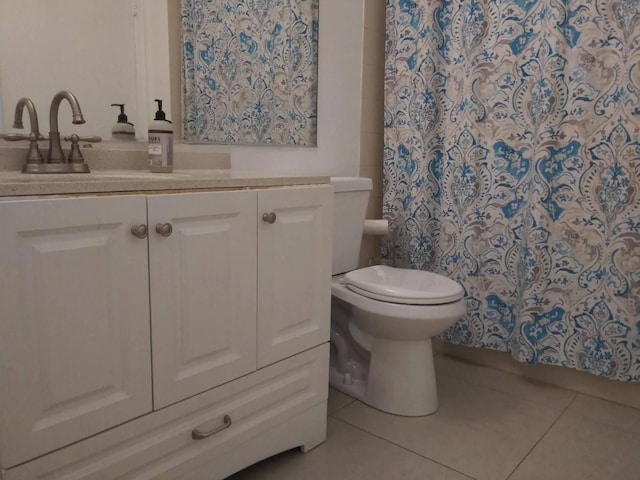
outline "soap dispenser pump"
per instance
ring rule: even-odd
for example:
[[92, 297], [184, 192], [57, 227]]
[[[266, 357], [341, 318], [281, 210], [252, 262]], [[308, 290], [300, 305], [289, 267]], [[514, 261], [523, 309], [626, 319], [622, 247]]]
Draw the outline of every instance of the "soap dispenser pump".
[[113, 125], [112, 132], [112, 137], [117, 140], [131, 141], [135, 140], [135, 131], [134, 124], [129, 122], [127, 116], [124, 111], [125, 104], [119, 104], [115, 103], [110, 106], [116, 106], [120, 107], [120, 113], [118, 116], [117, 123]]
[[150, 122], [149, 126], [148, 137], [149, 166], [151, 172], [158, 173], [171, 173], [173, 170], [173, 129], [171, 121], [167, 120], [165, 112], [162, 109], [162, 100], [155, 99], [158, 105], [154, 120]]

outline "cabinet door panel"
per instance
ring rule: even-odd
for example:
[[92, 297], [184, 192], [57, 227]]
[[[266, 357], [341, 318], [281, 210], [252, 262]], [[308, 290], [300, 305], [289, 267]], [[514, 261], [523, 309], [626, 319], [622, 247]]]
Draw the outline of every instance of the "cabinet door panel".
[[73, 442], [138, 416], [151, 410], [151, 368], [150, 364], [147, 241], [133, 236], [129, 230], [134, 223], [146, 224], [146, 204], [143, 196], [124, 197], [36, 200], [0, 202], [0, 267], [4, 280], [0, 295], [0, 369], [2, 392], [0, 396], [0, 446], [2, 466], [7, 467]]
[[[255, 370], [256, 366], [256, 233], [255, 214], [257, 201], [255, 192], [221, 192], [154, 196], [148, 198], [150, 226], [150, 271], [154, 385], [154, 408], [159, 409]], [[170, 236], [164, 237], [155, 232], [155, 224], [171, 223], [173, 231]]]
[[[329, 338], [332, 219], [332, 190], [330, 186], [274, 189], [259, 192], [258, 265], [258, 367], [262, 367], [324, 342]], [[262, 220], [262, 216], [273, 212], [277, 216], [274, 224]]]

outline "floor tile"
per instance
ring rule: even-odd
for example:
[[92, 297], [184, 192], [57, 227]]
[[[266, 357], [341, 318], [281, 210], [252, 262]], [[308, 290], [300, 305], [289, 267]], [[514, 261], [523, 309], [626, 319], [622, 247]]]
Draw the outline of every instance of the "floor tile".
[[566, 408], [577, 395], [576, 392], [534, 380], [515, 374], [509, 373], [444, 355], [435, 355], [435, 362], [438, 378], [447, 377], [453, 377], [468, 382], [503, 392], [519, 398], [561, 409]]
[[507, 353], [489, 349], [460, 346], [442, 342], [434, 338], [434, 348], [442, 354], [462, 359], [494, 369], [525, 377], [598, 398], [640, 409], [640, 382], [633, 382], [615, 381], [570, 368], [555, 365], [541, 364], [532, 365], [518, 362]]
[[460, 474], [373, 436], [340, 421], [330, 418], [328, 422], [328, 437], [326, 442], [305, 454], [295, 450], [283, 453], [252, 466], [232, 476], [227, 480], [423, 480], [427, 479], [448, 480], [469, 480], [469, 477]]
[[546, 480], [637, 480], [640, 476], [640, 429], [640, 411], [591, 397], [581, 396], [568, 409], [510, 478], [510, 480], [536, 480], [542, 478]]
[[355, 400], [351, 397], [340, 392], [332, 388], [329, 388], [328, 403], [328, 414], [330, 415], [333, 413], [349, 404]]
[[[582, 417], [599, 423], [603, 423], [640, 435], [640, 409], [638, 409], [613, 403], [586, 395], [579, 395], [565, 414], [566, 417], [577, 417], [577, 419]], [[640, 471], [638, 477], [640, 479]]]
[[529, 401], [512, 395], [459, 379], [443, 377], [438, 379], [440, 408], [434, 415], [414, 418], [389, 415], [358, 402], [353, 403], [335, 413], [334, 416], [362, 429], [435, 461], [480, 480], [505, 480], [560, 415], [562, 408]]

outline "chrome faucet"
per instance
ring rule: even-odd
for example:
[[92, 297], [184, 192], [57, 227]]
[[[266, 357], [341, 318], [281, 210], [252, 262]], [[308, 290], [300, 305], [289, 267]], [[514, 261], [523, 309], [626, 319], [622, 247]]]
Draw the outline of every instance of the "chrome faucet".
[[84, 124], [85, 120], [82, 114], [78, 100], [73, 94], [67, 91], [60, 91], [53, 97], [50, 108], [50, 113], [49, 118], [50, 122], [49, 147], [47, 158], [47, 163], [53, 164], [60, 163], [65, 163], [65, 158], [61, 146], [60, 137], [60, 133], [58, 129], [58, 113], [60, 104], [63, 99], [67, 99], [72, 109], [72, 124]]
[[32, 100], [26, 97], [22, 97], [18, 102], [15, 109], [13, 128], [20, 129], [24, 128], [23, 123], [23, 114], [25, 106], [28, 111], [31, 131], [28, 136], [17, 134], [8, 134], [4, 136], [5, 140], [12, 141], [29, 140], [30, 144], [26, 159], [26, 162], [23, 168], [23, 172], [27, 172], [34, 165], [42, 164], [44, 161], [43, 157], [39, 150], [37, 141], [42, 138], [40, 133], [37, 112], [35, 106]]
[[14, 128], [23, 128], [22, 119], [23, 111], [26, 106], [29, 113], [31, 125], [31, 132], [28, 136], [17, 134], [8, 134], [3, 137], [10, 141], [27, 140], [31, 142], [27, 158], [22, 170], [23, 173], [89, 173], [89, 169], [83, 158], [79, 145], [79, 141], [94, 142], [100, 142], [101, 138], [97, 136], [81, 137], [75, 134], [65, 139], [72, 142], [69, 158], [66, 160], [61, 145], [60, 133], [58, 127], [58, 115], [60, 104], [65, 98], [69, 103], [72, 110], [72, 124], [84, 124], [85, 122], [78, 100], [73, 94], [67, 91], [60, 91], [53, 97], [50, 108], [50, 126], [48, 155], [45, 161], [38, 149], [37, 140], [44, 138], [40, 134], [36, 110], [32, 101], [27, 98], [21, 98], [16, 107]]

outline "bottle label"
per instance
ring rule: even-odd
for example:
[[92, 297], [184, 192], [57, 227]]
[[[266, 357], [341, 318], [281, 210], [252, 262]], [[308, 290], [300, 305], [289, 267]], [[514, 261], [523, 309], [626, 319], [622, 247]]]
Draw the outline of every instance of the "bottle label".
[[173, 133], [167, 132], [149, 131], [149, 142], [148, 146], [149, 162], [149, 166], [169, 166], [173, 164], [173, 140], [172, 142]]
[[162, 145], [158, 143], [150, 143], [148, 147], [149, 156], [150, 155], [162, 155]]

